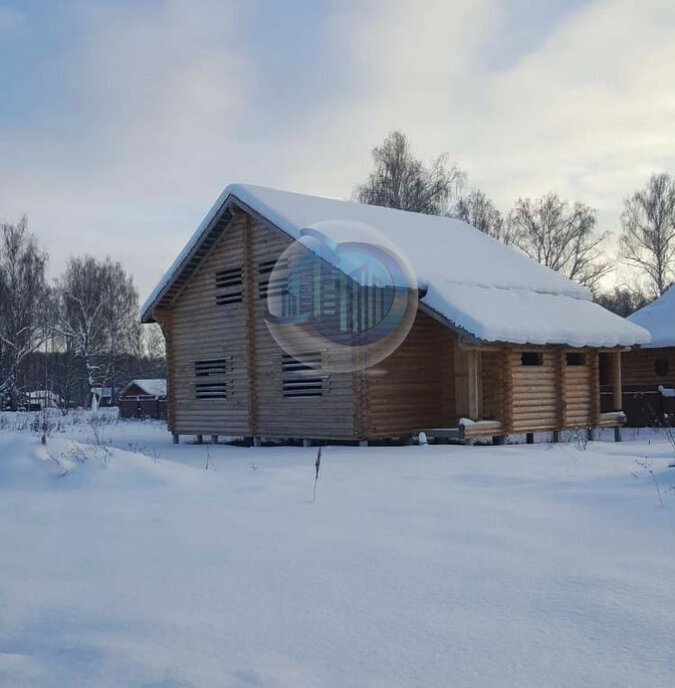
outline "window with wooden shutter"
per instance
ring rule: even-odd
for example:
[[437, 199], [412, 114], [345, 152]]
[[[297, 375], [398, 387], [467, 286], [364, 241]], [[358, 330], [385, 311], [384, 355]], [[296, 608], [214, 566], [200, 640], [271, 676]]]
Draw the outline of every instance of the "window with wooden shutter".
[[196, 399], [224, 399], [228, 397], [231, 392], [228, 381], [228, 376], [231, 371], [231, 357], [222, 358], [204, 359], [195, 361], [194, 365], [195, 383], [195, 395]]
[[566, 352], [566, 364], [569, 366], [582, 366], [586, 365], [586, 354], [579, 352]]
[[302, 358], [307, 362], [300, 361], [288, 354], [282, 354], [282, 385], [284, 397], [297, 398], [318, 397], [323, 396], [330, 376], [321, 372], [321, 364], [322, 358], [321, 351], [303, 354]]
[[242, 278], [242, 267], [235, 267], [222, 270], [215, 273], [215, 283], [216, 305], [228, 305], [242, 302], [243, 297]]
[[268, 295], [275, 296], [281, 296], [286, 288], [287, 278], [286, 270], [288, 264], [282, 261], [276, 273], [275, 279], [272, 279], [272, 274], [278, 261], [276, 259], [258, 263], [258, 295], [260, 299], [266, 299]]

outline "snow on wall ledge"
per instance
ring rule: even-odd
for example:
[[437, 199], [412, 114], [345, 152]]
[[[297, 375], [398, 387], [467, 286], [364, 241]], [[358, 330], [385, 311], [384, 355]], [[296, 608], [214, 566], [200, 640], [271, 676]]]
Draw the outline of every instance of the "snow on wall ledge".
[[373, 228], [384, 237], [388, 246], [409, 262], [420, 285], [428, 290], [422, 302], [453, 325], [482, 340], [522, 344], [565, 344], [576, 347], [588, 346], [599, 347], [627, 346], [650, 342], [649, 332], [595, 305], [586, 288], [541, 265], [459, 220], [287, 192], [252, 185], [234, 184], [225, 189], [182, 252], [142, 307], [142, 319], [147, 319], [156, 303], [182, 267], [186, 259], [206, 234], [212, 221], [226, 202], [237, 200], [246, 205], [293, 238], [299, 238], [303, 228], [329, 222], [359, 223]]

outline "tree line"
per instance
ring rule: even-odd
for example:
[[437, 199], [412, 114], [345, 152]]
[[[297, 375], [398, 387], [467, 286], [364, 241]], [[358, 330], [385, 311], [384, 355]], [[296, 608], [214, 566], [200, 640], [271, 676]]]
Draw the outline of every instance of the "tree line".
[[[120, 263], [88, 256], [71, 257], [62, 275], [50, 284], [46, 276], [48, 257], [23, 217], [18, 223], [0, 223], [0, 408], [17, 408], [26, 403], [27, 391], [47, 390], [58, 395], [66, 405], [98, 404], [101, 389], [117, 391], [133, 377], [165, 377], [164, 339], [157, 325], [142, 328], [138, 316], [138, 295], [131, 277]], [[563, 199], [552, 191], [539, 198], [517, 198], [509, 212], [502, 213], [481, 189], [468, 188], [466, 173], [444, 153], [427, 165], [413, 153], [407, 136], [396, 130], [373, 150], [374, 170], [353, 192], [359, 202], [436, 215], [446, 215], [464, 220], [489, 236], [523, 252], [527, 256], [589, 287], [598, 302], [624, 317], [663, 293], [672, 282], [675, 268], [675, 180], [667, 173], [654, 174], [646, 185], [626, 198], [621, 218], [620, 257], [636, 270], [636, 282], [603, 292], [599, 283], [615, 266], [605, 250], [608, 234], [596, 232], [597, 211], [584, 203]]]
[[465, 221], [492, 237], [523, 252], [527, 256], [589, 287], [598, 302], [622, 316], [628, 315], [663, 293], [673, 281], [675, 266], [675, 179], [666, 173], [654, 174], [644, 188], [636, 191], [625, 199], [621, 222], [619, 258], [634, 269], [636, 276], [634, 283], [603, 292], [600, 287], [601, 280], [613, 270], [616, 262], [609, 257], [605, 248], [610, 234], [596, 232], [597, 211], [584, 203], [562, 199], [552, 191], [539, 198], [517, 198], [508, 213], [501, 212], [482, 190], [467, 188], [467, 174], [444, 153], [427, 165], [415, 156], [407, 136], [396, 130], [373, 150], [374, 169], [365, 182], [355, 187], [354, 196], [359, 202], [430, 214], [451, 216]]
[[89, 404], [96, 407], [107, 388], [112, 396], [133, 377], [162, 377], [164, 373], [163, 336], [156, 326], [142, 333], [138, 312], [138, 296], [132, 278], [118, 262], [86, 256], [70, 258], [62, 275], [50, 284], [46, 275], [48, 255], [40, 246], [37, 237], [30, 232], [25, 217], [16, 223], [1, 223], [0, 228], [0, 408], [20, 408], [28, 403], [27, 392], [45, 390], [59, 396], [65, 406]]

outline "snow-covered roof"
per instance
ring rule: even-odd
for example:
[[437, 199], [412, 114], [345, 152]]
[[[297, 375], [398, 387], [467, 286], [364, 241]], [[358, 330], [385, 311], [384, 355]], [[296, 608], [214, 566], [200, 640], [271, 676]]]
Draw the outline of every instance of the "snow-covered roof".
[[26, 397], [31, 400], [43, 400], [47, 399], [53, 401], [61, 402], [62, 400], [60, 396], [56, 393], [50, 390], [34, 390], [26, 393]]
[[420, 302], [449, 325], [482, 341], [526, 344], [566, 344], [572, 346], [610, 347], [643, 344], [649, 341], [648, 332], [592, 302], [591, 294], [586, 288], [541, 265], [459, 220], [337, 200], [304, 195], [251, 185], [233, 184], [225, 189], [191, 239], [142, 307], [143, 321], [152, 319], [152, 312], [218, 218], [222, 209], [233, 202], [253, 211], [296, 240], [304, 228], [335, 225], [341, 222], [365, 224], [377, 230], [411, 265], [419, 285], [427, 290]]
[[126, 385], [120, 393], [120, 396], [124, 396], [127, 390], [134, 385], [140, 388], [146, 395], [158, 397], [166, 396], [167, 392], [167, 384], [166, 379], [134, 379]]
[[656, 300], [631, 315], [627, 318], [633, 323], [642, 327], [651, 333], [651, 343], [644, 345], [648, 348], [658, 348], [675, 346], [675, 285], [673, 285]]

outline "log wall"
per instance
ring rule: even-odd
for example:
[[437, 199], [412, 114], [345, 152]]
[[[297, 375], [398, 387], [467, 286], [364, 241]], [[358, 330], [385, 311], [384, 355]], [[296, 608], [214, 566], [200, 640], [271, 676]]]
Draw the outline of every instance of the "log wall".
[[[257, 411], [257, 426], [254, 433], [263, 437], [345, 439], [352, 439], [358, 434], [355, 427], [354, 404], [354, 377], [352, 373], [330, 373], [323, 381], [321, 397], [288, 397], [283, 394], [282, 358], [285, 352], [281, 349], [270, 333], [264, 319], [267, 301], [256, 293], [252, 313], [254, 320], [252, 331], [256, 342], [255, 388]], [[260, 265], [277, 259], [291, 241], [288, 237], [269, 228], [260, 221], [255, 219], [251, 221], [252, 242], [252, 263], [257, 284], [260, 280], [258, 269]]]
[[[536, 350], [509, 348], [502, 355], [502, 380], [498, 388], [502, 390], [501, 406], [505, 431], [514, 433], [531, 432], [558, 429], [596, 427], [600, 420], [600, 403], [598, 353], [593, 350], [581, 350], [558, 347], [547, 347]], [[523, 365], [522, 355], [527, 352], [540, 356], [538, 365]], [[573, 364], [568, 359], [568, 354], [573, 354], [577, 364]]]
[[456, 346], [456, 336], [448, 329], [422, 311], [418, 311], [412, 327], [407, 337], [397, 350], [379, 364], [364, 372], [361, 394], [365, 398], [363, 419], [364, 423], [363, 435], [368, 438], [400, 436], [416, 430], [437, 427], [448, 427], [456, 423], [454, 388], [454, 353]]
[[[169, 376], [168, 380], [170, 428], [174, 434], [221, 434], [244, 435], [249, 434], [249, 366], [246, 336], [246, 315], [245, 300], [249, 295], [244, 292], [242, 301], [223, 305], [217, 305], [215, 274], [226, 269], [243, 269], [245, 250], [245, 217], [240, 214], [232, 220], [229, 227], [173, 302], [168, 322]], [[207, 381], [226, 383], [227, 398], [197, 399], [197, 384]], [[227, 359], [226, 372], [199, 378], [195, 373], [196, 361]]]
[[660, 385], [668, 387], [675, 387], [675, 348], [668, 348], [639, 349], [627, 352], [622, 355], [622, 371], [623, 383], [626, 388], [639, 387], [644, 390], [656, 389]]

